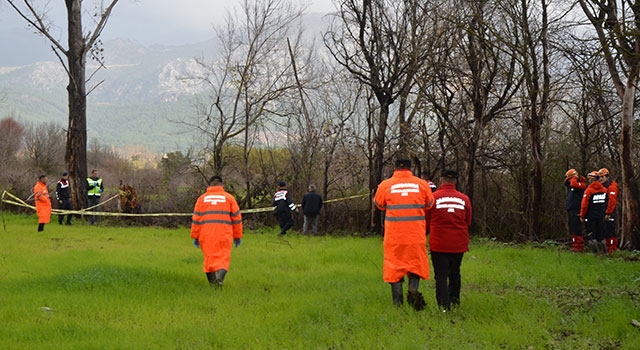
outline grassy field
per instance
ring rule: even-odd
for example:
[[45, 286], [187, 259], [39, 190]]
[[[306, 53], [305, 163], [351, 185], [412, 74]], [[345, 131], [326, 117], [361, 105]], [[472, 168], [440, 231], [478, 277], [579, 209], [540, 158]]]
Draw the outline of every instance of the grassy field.
[[571, 253], [560, 247], [511, 246], [485, 241], [474, 241], [462, 264], [463, 283], [461, 307], [444, 314], [435, 305], [434, 280], [422, 281], [420, 288], [427, 301], [427, 309], [418, 313], [406, 305], [400, 308], [392, 305], [389, 285], [381, 282], [382, 245], [381, 238], [331, 237], [306, 237], [293, 232], [283, 240], [276, 238], [276, 231], [246, 232], [241, 246], [233, 250], [231, 266], [222, 291], [210, 288], [202, 271], [202, 253], [192, 245], [188, 229], [130, 228], [82, 225], [62, 226], [52, 222], [39, 234], [35, 216], [4, 215], [6, 229], [0, 230], [0, 349], [505, 349], [640, 349], [640, 330], [631, 321], [640, 319], [640, 264], [634, 255], [623, 251], [610, 258]]

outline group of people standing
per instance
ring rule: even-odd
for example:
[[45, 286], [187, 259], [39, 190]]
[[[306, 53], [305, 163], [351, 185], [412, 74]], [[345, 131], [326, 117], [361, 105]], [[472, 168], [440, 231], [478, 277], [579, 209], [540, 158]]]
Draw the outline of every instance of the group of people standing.
[[[587, 174], [587, 178], [580, 176], [575, 169], [569, 169], [565, 174], [565, 179], [564, 183], [568, 190], [566, 205], [569, 231], [572, 236], [572, 252], [584, 252], [585, 243], [594, 254], [603, 254], [607, 255], [618, 249], [618, 239], [616, 233], [616, 208], [619, 188], [617, 183], [611, 177], [608, 168], [603, 168], [597, 171], [592, 171]], [[583, 235], [583, 223], [587, 233]]]
[[[44, 230], [45, 224], [49, 223], [52, 210], [51, 198], [47, 186], [48, 177], [43, 174], [39, 176], [33, 189], [36, 211], [38, 218], [38, 233]], [[97, 211], [97, 207], [100, 202], [101, 195], [104, 189], [104, 185], [102, 179], [98, 177], [98, 170], [92, 170], [91, 176], [86, 179], [89, 207], [93, 211]], [[72, 210], [71, 193], [71, 189], [68, 176], [68, 172], [63, 172], [56, 185], [55, 197], [58, 205], [58, 209], [65, 210]], [[72, 224], [72, 214], [59, 214], [58, 221], [61, 226], [65, 222], [67, 226]], [[96, 224], [98, 220], [96, 215], [91, 215], [90, 220], [91, 224]], [[66, 215], [66, 221], [64, 220]]]

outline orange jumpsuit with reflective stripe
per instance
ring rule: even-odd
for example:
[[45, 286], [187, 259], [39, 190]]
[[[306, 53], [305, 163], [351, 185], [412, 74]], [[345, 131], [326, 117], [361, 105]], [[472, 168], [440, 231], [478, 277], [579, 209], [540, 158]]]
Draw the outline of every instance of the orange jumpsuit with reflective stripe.
[[45, 183], [38, 181], [35, 185], [33, 190], [35, 202], [36, 211], [38, 218], [38, 223], [46, 224], [50, 222], [50, 218], [52, 210], [52, 207], [47, 186]]
[[380, 211], [385, 211], [384, 228], [384, 246], [383, 280], [390, 283], [396, 283], [409, 272], [413, 273], [424, 279], [429, 279], [429, 265], [426, 247], [426, 227], [425, 212], [432, 207], [434, 198], [431, 189], [426, 181], [414, 176], [410, 170], [400, 169], [395, 171], [392, 177], [381, 182], [378, 186], [374, 199], [374, 204]]
[[242, 238], [243, 230], [241, 214], [239, 207], [234, 197], [225, 191], [222, 186], [209, 186], [204, 194], [199, 197], [196, 203], [192, 217], [191, 238], [198, 239], [199, 243], [204, 255], [204, 262], [203, 269], [205, 273], [212, 272], [222, 269], [229, 270], [231, 250], [234, 238]]

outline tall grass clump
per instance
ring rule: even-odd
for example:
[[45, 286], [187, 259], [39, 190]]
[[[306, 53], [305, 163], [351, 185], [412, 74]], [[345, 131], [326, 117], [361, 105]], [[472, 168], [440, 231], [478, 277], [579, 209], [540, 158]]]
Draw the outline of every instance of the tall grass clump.
[[192, 245], [188, 228], [168, 229], [149, 227], [122, 228], [84, 225], [64, 226], [50, 224], [38, 234], [35, 216], [6, 215], [0, 257], [0, 348], [13, 349], [324, 349], [586, 349], [640, 349], [640, 331], [632, 322], [640, 319], [640, 269], [636, 255], [621, 251], [609, 258], [570, 253], [567, 249], [529, 245], [510, 246], [487, 241], [474, 241], [462, 264], [463, 284], [461, 306], [446, 314], [436, 307], [433, 279], [421, 283], [420, 289], [427, 299], [427, 309], [421, 312], [392, 305], [390, 287], [382, 281], [382, 240], [378, 237], [308, 237], [292, 231], [283, 239], [277, 238], [277, 230], [246, 231], [241, 247], [233, 249], [230, 271], [221, 290], [210, 288], [202, 271], [202, 253]]

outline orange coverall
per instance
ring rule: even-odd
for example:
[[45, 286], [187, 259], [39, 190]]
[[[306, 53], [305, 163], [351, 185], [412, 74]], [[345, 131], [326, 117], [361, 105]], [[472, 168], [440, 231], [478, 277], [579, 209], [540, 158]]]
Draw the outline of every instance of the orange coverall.
[[400, 169], [395, 170], [392, 177], [381, 182], [378, 186], [374, 199], [374, 205], [380, 210], [385, 211], [384, 232], [384, 246], [383, 280], [390, 283], [396, 283], [409, 272], [417, 275], [423, 279], [429, 279], [429, 265], [426, 247], [426, 228], [425, 211], [432, 207], [434, 199], [431, 189], [426, 181], [414, 176], [410, 170]]
[[52, 207], [47, 186], [45, 183], [38, 181], [35, 185], [33, 190], [37, 215], [39, 224], [46, 224], [50, 222], [50, 218], [52, 210]]
[[231, 250], [234, 238], [242, 238], [242, 232], [243, 228], [241, 215], [239, 207], [234, 197], [225, 191], [222, 186], [209, 186], [204, 194], [199, 197], [196, 203], [192, 217], [191, 238], [198, 239], [199, 243], [204, 255], [204, 262], [203, 271], [206, 273], [214, 272], [221, 269], [229, 270]]

